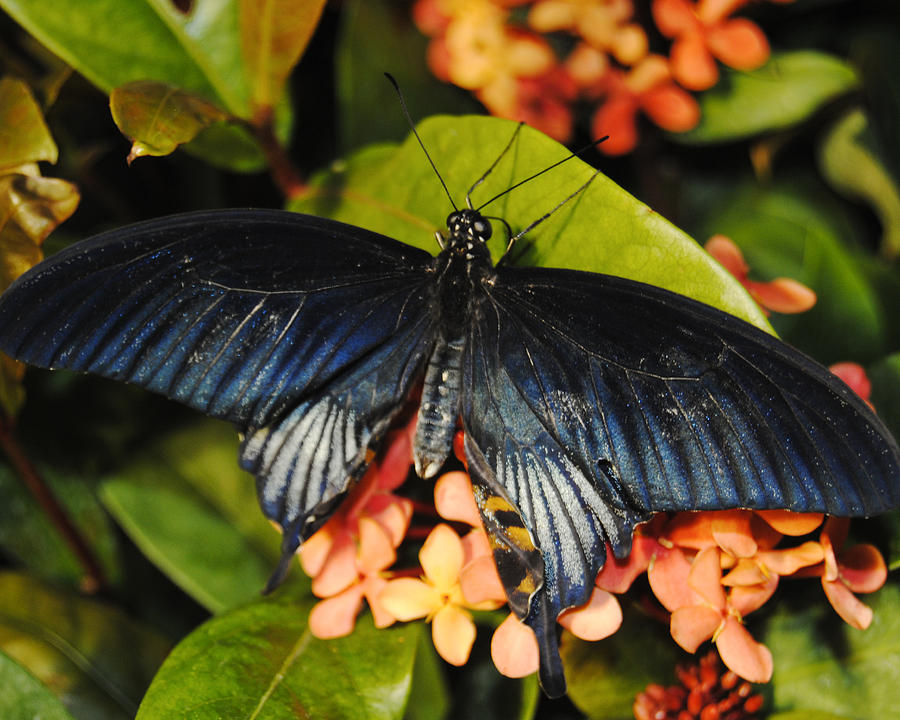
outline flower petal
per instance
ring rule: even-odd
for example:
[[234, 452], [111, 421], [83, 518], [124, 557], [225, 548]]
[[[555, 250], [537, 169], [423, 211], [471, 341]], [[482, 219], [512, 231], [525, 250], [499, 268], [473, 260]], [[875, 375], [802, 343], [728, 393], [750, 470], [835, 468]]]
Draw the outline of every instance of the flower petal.
[[658, 599], [666, 609], [672, 612], [679, 608], [692, 605], [697, 602], [696, 595], [688, 584], [687, 579], [691, 569], [691, 563], [680, 548], [674, 548], [670, 550], [660, 550], [654, 557], [647, 571], [648, 579], [652, 590]]
[[326, 561], [319, 574], [315, 576], [312, 582], [312, 592], [319, 597], [329, 597], [335, 595], [348, 587], [357, 580], [359, 575], [356, 563], [356, 545], [352, 537], [346, 532], [341, 532], [336, 538]]
[[478, 557], [462, 569], [460, 576], [460, 586], [466, 605], [475, 609], [495, 609], [507, 601], [506, 594], [491, 555]]
[[377, 628], [382, 628], [387, 627], [394, 623], [397, 618], [391, 613], [387, 609], [381, 600], [380, 595], [386, 586], [388, 581], [377, 575], [370, 575], [362, 581], [361, 586], [372, 613], [374, 623]]
[[843, 551], [838, 559], [840, 578], [851, 591], [857, 593], [869, 593], [874, 592], [883, 586], [887, 578], [887, 568], [883, 557], [877, 548], [869, 544], [860, 544]]
[[768, 682], [771, 678], [773, 669], [772, 655], [766, 646], [756, 642], [743, 625], [735, 617], [728, 617], [725, 621], [724, 626], [716, 638], [716, 645], [723, 662], [727, 667], [738, 675], [751, 682], [762, 683]]
[[373, 573], [386, 569], [396, 561], [396, 554], [390, 536], [376, 520], [366, 517], [361, 517], [359, 521], [359, 534], [357, 560], [359, 571]]
[[697, 91], [705, 90], [716, 84], [719, 74], [715, 61], [709, 51], [701, 34], [692, 32], [688, 34], [680, 36], [673, 44], [670, 51], [670, 59], [672, 75], [678, 83], [687, 89]]
[[664, 36], [672, 38], [697, 28], [699, 24], [692, 6], [685, 0], [654, 0], [652, 7], [652, 13], [654, 21], [658, 29]]
[[776, 590], [779, 580], [779, 576], [773, 574], [763, 582], [755, 585], [733, 587], [728, 594], [728, 607], [743, 617], [756, 610], [768, 601]]
[[444, 605], [441, 594], [429, 584], [415, 578], [400, 578], [388, 581], [378, 596], [378, 601], [384, 608], [388, 612], [399, 620], [403, 622], [425, 617], [439, 610]]
[[589, 602], [582, 607], [569, 609], [560, 614], [558, 621], [562, 626], [581, 639], [589, 641], [596, 641], [612, 635], [618, 630], [622, 622], [622, 612], [618, 601], [612, 594], [596, 587], [592, 592]]
[[757, 544], [753, 536], [750, 523], [752, 515], [749, 511], [741, 510], [729, 510], [715, 513], [712, 519], [711, 531], [716, 542], [722, 550], [736, 558], [750, 558], [757, 552]]
[[465, 610], [453, 605], [445, 605], [434, 617], [432, 623], [432, 638], [438, 654], [449, 663], [456, 666], [461, 666], [467, 662], [476, 634], [476, 628], [470, 616]]
[[610, 548], [607, 548], [607, 558], [595, 581], [596, 586], [605, 590], [620, 594], [626, 592], [637, 577], [646, 571], [654, 554], [663, 549], [656, 539], [641, 535], [634, 535], [632, 549], [626, 559], [619, 560], [615, 557]]
[[760, 67], [768, 60], [770, 52], [769, 45], [765, 35], [756, 24], [746, 18], [736, 18], [709, 29], [706, 36], [706, 43], [711, 53], [726, 65], [741, 70], [750, 70]]
[[780, 277], [768, 282], [760, 282], [748, 280], [745, 284], [750, 294], [758, 304], [771, 311], [784, 314], [795, 314], [807, 311], [813, 307], [817, 300], [816, 292], [799, 282], [790, 278]]
[[741, 282], [746, 279], [749, 268], [739, 247], [728, 236], [717, 234], [710, 237], [704, 246], [705, 250], [732, 275]]
[[430, 533], [419, 553], [419, 559], [428, 581], [440, 592], [447, 593], [457, 584], [462, 567], [464, 556], [462, 544], [460, 538], [452, 528], [445, 524], [439, 524]]
[[688, 585], [713, 608], [723, 610], [726, 605], [726, 598], [724, 589], [721, 583], [721, 577], [720, 552], [718, 548], [709, 548], [702, 551], [695, 557], [688, 575]]
[[873, 618], [873, 611], [856, 597], [846, 585], [839, 580], [829, 581], [823, 578], [822, 583], [826, 596], [835, 610], [846, 623], [859, 630], [864, 630], [870, 625]]
[[822, 562], [824, 558], [824, 552], [820, 543], [809, 541], [795, 547], [776, 550], [761, 551], [757, 557], [769, 570], [781, 576], [790, 575], [803, 567], [807, 567]]
[[701, 643], [712, 637], [723, 621], [721, 613], [708, 607], [700, 606], [688, 606], [676, 610], [671, 614], [670, 627], [671, 634], [676, 643], [689, 652], [695, 652]]
[[362, 606], [363, 587], [357, 584], [334, 596], [319, 602], [311, 610], [308, 621], [308, 627], [313, 636], [324, 639], [342, 637], [351, 633], [354, 627], [356, 618]]
[[694, 97], [673, 83], [667, 83], [661, 86], [649, 89], [641, 96], [641, 106], [647, 116], [658, 126], [671, 132], [685, 132], [694, 128], [700, 120], [700, 108]]
[[481, 527], [480, 513], [476, 504], [470, 479], [466, 473], [459, 471], [445, 473], [436, 481], [434, 489], [434, 498], [435, 508], [440, 516], [448, 520], [464, 522], [474, 527]]
[[637, 131], [635, 117], [638, 107], [638, 101], [628, 94], [613, 96], [606, 100], [593, 116], [592, 129], [593, 137], [609, 136], [607, 140], [598, 146], [601, 151], [609, 155], [617, 155], [624, 154], [632, 150], [637, 143]]
[[520, 678], [537, 672], [539, 665], [539, 650], [536, 638], [533, 631], [512, 613], [500, 625], [494, 633], [491, 643], [491, 653], [493, 661], [499, 672], [507, 677]]
[[841, 362], [829, 366], [829, 370], [836, 375], [849, 387], [858, 395], [868, 403], [871, 395], [871, 383], [863, 367], [857, 363], [849, 362]]
[[338, 524], [333, 518], [306, 540], [300, 547], [298, 551], [301, 565], [305, 573], [311, 577], [317, 576], [322, 570], [333, 545], [336, 531], [340, 529]]
[[786, 510], [758, 510], [754, 512], [775, 530], [784, 535], [793, 536], [800, 536], [810, 533], [820, 526], [824, 518], [822, 513], [799, 513]]

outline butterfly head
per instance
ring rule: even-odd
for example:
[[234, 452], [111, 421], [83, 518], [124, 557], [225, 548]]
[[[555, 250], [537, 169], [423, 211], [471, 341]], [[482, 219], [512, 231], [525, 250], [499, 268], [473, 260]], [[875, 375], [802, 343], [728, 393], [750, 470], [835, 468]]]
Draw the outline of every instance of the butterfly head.
[[477, 241], [483, 244], [489, 240], [492, 234], [492, 228], [490, 222], [477, 210], [467, 208], [452, 212], [447, 219], [447, 224], [450, 234], [451, 243], [470, 243]]

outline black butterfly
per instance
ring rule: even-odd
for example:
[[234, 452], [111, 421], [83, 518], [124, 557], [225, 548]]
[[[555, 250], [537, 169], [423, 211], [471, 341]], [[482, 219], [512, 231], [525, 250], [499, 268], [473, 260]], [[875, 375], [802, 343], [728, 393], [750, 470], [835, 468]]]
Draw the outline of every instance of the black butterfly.
[[228, 210], [174, 216], [108, 232], [70, 247], [26, 273], [0, 299], [0, 349], [31, 364], [91, 372], [141, 385], [236, 425], [244, 433], [239, 462], [256, 476], [262, 510], [284, 528], [282, 572], [300, 542], [318, 527], [365, 469], [370, 455], [420, 379], [425, 379], [415, 448], [417, 469], [425, 478], [434, 474], [448, 455], [457, 419], [461, 416], [468, 465], [510, 604], [536, 633], [540, 646], [542, 688], [553, 697], [566, 691], [555, 622], [562, 609], [586, 603], [609, 546], [618, 558], [629, 554], [633, 528], [657, 511], [742, 507], [867, 516], [900, 504], [900, 449], [880, 421], [862, 401], [823, 366], [742, 320], [685, 297], [640, 282], [569, 270], [492, 265], [485, 243], [492, 226], [477, 210], [465, 209], [448, 216], [449, 235], [437, 257], [364, 229], [321, 218], [278, 211]]

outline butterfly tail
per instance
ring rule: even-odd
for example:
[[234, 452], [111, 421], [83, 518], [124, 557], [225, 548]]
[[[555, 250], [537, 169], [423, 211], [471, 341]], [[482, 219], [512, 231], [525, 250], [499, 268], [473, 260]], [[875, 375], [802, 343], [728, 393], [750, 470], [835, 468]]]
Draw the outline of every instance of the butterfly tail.
[[525, 622], [534, 632], [538, 642], [540, 662], [539, 669], [539, 680], [541, 687], [548, 697], [555, 698], [563, 696], [566, 692], [566, 682], [562, 662], [559, 651], [556, 619], [546, 594], [539, 593], [532, 604], [531, 611]]

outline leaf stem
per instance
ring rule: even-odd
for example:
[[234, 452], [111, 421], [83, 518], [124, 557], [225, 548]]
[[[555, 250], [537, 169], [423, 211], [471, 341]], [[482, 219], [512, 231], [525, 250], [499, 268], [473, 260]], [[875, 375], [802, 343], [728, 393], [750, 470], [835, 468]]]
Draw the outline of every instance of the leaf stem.
[[307, 186], [300, 173], [291, 160], [286, 150], [277, 137], [274, 130], [274, 117], [271, 107], [265, 107], [258, 110], [255, 114], [253, 121], [249, 123], [249, 128], [256, 138], [265, 156], [272, 180], [288, 201], [306, 192]]
[[52, 490], [40, 474], [22, 447], [12, 423], [7, 417], [0, 415], [0, 446], [26, 487], [41, 507], [75, 555], [85, 574], [81, 584], [85, 592], [94, 593], [106, 587], [107, 581], [103, 570], [89, 545], [67, 513], [54, 495]]

